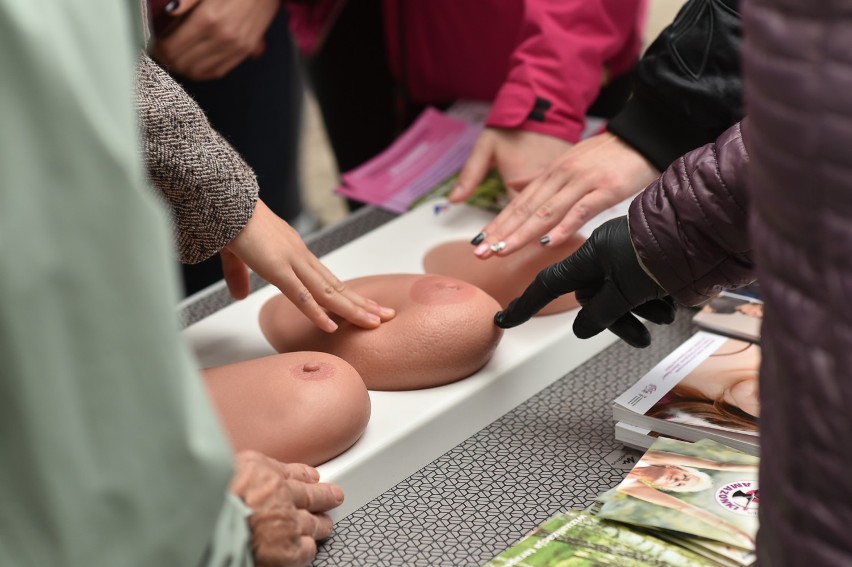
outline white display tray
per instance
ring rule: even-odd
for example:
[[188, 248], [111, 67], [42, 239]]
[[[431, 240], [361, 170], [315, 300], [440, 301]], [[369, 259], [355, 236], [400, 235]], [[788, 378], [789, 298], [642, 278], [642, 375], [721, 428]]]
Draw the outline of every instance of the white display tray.
[[[431, 389], [402, 392], [370, 392], [372, 407], [371, 420], [362, 438], [347, 452], [318, 467], [323, 481], [340, 484], [346, 493], [345, 503], [331, 513], [334, 520], [344, 517], [418, 470], [610, 345], [616, 338], [607, 331], [590, 340], [579, 340], [571, 333], [574, 311], [536, 318], [521, 326], [506, 331], [491, 361], [474, 375], [455, 383]], [[322, 257], [323, 263], [341, 279], [388, 273], [423, 273], [421, 261], [428, 249], [442, 242], [461, 239], [469, 240], [493, 217], [490, 213], [464, 205], [456, 205], [436, 215], [427, 203]], [[203, 368], [274, 354], [261, 332], [257, 320], [260, 308], [269, 298], [281, 292], [272, 286], [265, 286], [244, 300], [232, 304], [182, 331]], [[471, 262], [480, 261], [471, 254]]]

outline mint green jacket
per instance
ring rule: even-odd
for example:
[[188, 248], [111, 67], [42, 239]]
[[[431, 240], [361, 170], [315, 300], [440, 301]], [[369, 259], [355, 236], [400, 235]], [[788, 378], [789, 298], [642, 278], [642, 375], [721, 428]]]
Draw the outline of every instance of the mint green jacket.
[[193, 359], [180, 339], [176, 311], [178, 283], [167, 215], [144, 177], [134, 105], [134, 68], [140, 43], [139, 5], [133, 0], [92, 3], [79, 0], [0, 0], [0, 452], [0, 565], [147, 566], [242, 565], [250, 563], [245, 505], [226, 493], [234, 462], [206, 396]]

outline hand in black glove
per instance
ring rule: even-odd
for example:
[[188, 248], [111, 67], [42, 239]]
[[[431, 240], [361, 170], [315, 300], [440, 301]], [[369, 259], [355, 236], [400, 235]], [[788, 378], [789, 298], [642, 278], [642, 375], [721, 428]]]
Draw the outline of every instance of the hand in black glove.
[[582, 307], [574, 320], [573, 331], [578, 338], [591, 338], [607, 328], [633, 347], [647, 347], [650, 343], [650, 332], [632, 313], [658, 324], [668, 324], [674, 320], [676, 307], [674, 301], [641, 267], [630, 238], [627, 217], [621, 217], [607, 222], [595, 230], [584, 244], [568, 258], [541, 271], [520, 297], [514, 299], [506, 309], [496, 314], [494, 323], [503, 328], [510, 328], [525, 322], [546, 305], [561, 295], [573, 291]]

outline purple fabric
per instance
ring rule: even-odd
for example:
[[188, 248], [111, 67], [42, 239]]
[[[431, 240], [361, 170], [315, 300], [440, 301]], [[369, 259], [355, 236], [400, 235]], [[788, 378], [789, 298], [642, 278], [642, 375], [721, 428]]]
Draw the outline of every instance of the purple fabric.
[[751, 247], [747, 233], [747, 197], [744, 183], [748, 158], [743, 141], [743, 127], [738, 123], [723, 133], [717, 141], [689, 153], [674, 162], [659, 179], [650, 185], [631, 203], [629, 217], [630, 229], [636, 251], [646, 270], [678, 301], [687, 305], [696, 305], [705, 302], [723, 288], [741, 287], [754, 280]]
[[852, 0], [757, 0], [750, 2], [744, 15], [746, 91], [751, 127], [748, 145], [753, 161], [748, 173], [752, 207], [751, 222], [757, 271], [765, 301], [761, 403], [762, 450], [760, 528], [758, 543], [761, 565], [852, 565], [852, 538], [848, 533], [852, 520], [852, 422], [852, 97]]
[[[761, 337], [763, 360], [761, 371], [761, 497], [758, 559], [761, 565], [852, 566], [852, 538], [847, 534], [852, 521], [852, 437], [852, 96], [852, 0], [753, 0], [744, 3], [744, 66], [747, 118], [743, 136], [731, 129], [716, 142], [681, 159], [632, 203], [630, 211], [631, 234], [638, 254], [647, 270], [682, 302], [694, 305], [713, 291], [757, 276], [766, 305]], [[744, 214], [748, 219], [749, 235], [742, 230]]]

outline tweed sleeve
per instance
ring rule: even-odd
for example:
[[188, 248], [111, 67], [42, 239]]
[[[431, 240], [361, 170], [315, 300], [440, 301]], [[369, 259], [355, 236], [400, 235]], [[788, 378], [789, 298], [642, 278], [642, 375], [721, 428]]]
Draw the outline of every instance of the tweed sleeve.
[[142, 55], [138, 63], [136, 96], [143, 138], [144, 159], [151, 182], [168, 204], [174, 225], [176, 244], [180, 261], [189, 264], [198, 263], [217, 253], [243, 229], [253, 213], [259, 190], [255, 174], [233, 147], [213, 129], [200, 107], [168, 74], [146, 55]]

